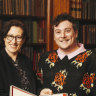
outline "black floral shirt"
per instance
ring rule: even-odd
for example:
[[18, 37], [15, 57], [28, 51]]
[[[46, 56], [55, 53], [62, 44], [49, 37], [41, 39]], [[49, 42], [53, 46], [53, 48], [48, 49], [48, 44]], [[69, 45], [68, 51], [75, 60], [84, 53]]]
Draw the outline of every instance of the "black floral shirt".
[[73, 58], [72, 57], [69, 61], [66, 55], [62, 60], [58, 57], [57, 50], [49, 52], [48, 52], [43, 55], [42, 56], [39, 62], [39, 69], [40, 73], [37, 73], [38, 76], [41, 81], [43, 81], [43, 88], [49, 88], [54, 91], [52, 92], [55, 93], [67, 93], [68, 95], [69, 96], [96, 96], [96, 57], [94, 53], [90, 50], [88, 50], [79, 54]]

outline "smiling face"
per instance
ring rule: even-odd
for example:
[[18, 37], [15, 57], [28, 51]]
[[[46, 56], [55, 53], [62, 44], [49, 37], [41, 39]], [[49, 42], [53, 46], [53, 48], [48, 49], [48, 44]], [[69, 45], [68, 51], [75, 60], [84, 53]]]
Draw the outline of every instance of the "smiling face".
[[71, 22], [67, 20], [60, 22], [58, 26], [54, 26], [54, 39], [56, 43], [59, 47], [61, 49], [64, 51], [69, 50], [67, 51], [72, 50], [76, 47], [76, 39], [78, 35], [78, 34], [77, 30], [75, 33], [73, 27], [73, 26]]
[[[18, 53], [20, 50], [25, 40], [22, 38], [23, 32], [22, 28], [21, 27], [13, 26], [12, 26], [8, 32], [6, 37], [4, 38], [5, 48], [8, 54], [18, 54]], [[17, 40], [18, 38], [19, 40], [20, 41]], [[13, 40], [12, 38], [13, 36]], [[9, 36], [9, 37], [8, 38], [8, 36]], [[11, 41], [11, 39], [12, 39], [12, 40]]]

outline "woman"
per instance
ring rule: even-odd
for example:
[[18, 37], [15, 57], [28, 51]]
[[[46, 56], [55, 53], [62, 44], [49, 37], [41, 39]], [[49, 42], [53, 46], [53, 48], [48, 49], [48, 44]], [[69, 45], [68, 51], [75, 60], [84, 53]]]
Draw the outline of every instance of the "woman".
[[0, 53], [0, 96], [8, 96], [9, 92], [10, 85], [14, 85], [18, 87], [23, 89], [32, 93], [36, 93], [36, 89], [35, 76], [32, 70], [32, 64], [30, 60], [31, 59], [27, 59], [29, 58], [20, 53], [20, 51], [25, 42], [27, 38], [27, 32], [26, 32], [24, 24], [21, 21], [17, 20], [11, 20], [5, 23], [1, 33], [2, 41], [3, 41], [2, 44], [4, 44], [4, 47]]

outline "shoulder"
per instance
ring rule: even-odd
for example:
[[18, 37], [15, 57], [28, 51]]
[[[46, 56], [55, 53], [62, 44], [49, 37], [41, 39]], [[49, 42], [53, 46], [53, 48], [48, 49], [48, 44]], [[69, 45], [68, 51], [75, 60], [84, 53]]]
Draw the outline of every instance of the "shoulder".
[[95, 58], [96, 60], [96, 53], [93, 52], [95, 51], [87, 49], [85, 52], [86, 52], [89, 58]]
[[19, 57], [24, 60], [30, 60], [30, 58], [24, 54], [20, 53], [19, 52]]
[[5, 49], [2, 49], [0, 52], [0, 58], [1, 60], [6, 57], [6, 53]]
[[92, 59], [92, 61], [95, 57], [96, 60], [96, 54], [90, 49], [85, 49], [87, 50], [79, 54], [83, 57], [81, 58], [85, 57], [84, 58]]
[[45, 58], [49, 56], [49, 55], [53, 55], [57, 54], [57, 50], [51, 50], [53, 51], [49, 51], [42, 54], [41, 58]]
[[20, 60], [24, 62], [25, 64], [26, 62], [28, 66], [28, 64], [32, 64], [32, 63], [31, 59], [27, 56], [21, 53], [19, 53], [19, 56]]
[[58, 57], [57, 52], [57, 50], [51, 50], [53, 51], [49, 51], [42, 54], [39, 61], [40, 64], [44, 64], [46, 60]]
[[91, 50], [86, 50], [85, 54], [86, 53], [87, 64], [88, 66], [92, 66], [96, 68], [96, 54]]
[[21, 53], [19, 53], [19, 57], [21, 62], [23, 62], [20, 64], [22, 64], [27, 67], [29, 68], [27, 69], [29, 69], [34, 66], [33, 65], [33, 64], [30, 58], [27, 56]]
[[82, 52], [75, 57], [75, 61], [76, 60], [80, 62], [82, 61], [83, 62], [87, 61], [87, 63], [92, 61], [96, 60], [96, 56], [92, 50], [86, 49], [86, 51]]

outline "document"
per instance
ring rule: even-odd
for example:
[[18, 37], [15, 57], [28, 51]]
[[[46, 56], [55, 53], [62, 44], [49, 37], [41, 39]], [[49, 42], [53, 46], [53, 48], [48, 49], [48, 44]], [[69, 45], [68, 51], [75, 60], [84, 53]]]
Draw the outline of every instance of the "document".
[[10, 88], [9, 96], [38, 96], [36, 95], [24, 90], [13, 85], [11, 85]]
[[[11, 85], [10, 88], [9, 96], [38, 96], [36, 95], [24, 90], [13, 85]], [[66, 93], [56, 93], [58, 94], [48, 95], [39, 95], [42, 96], [68, 96], [68, 94]]]

